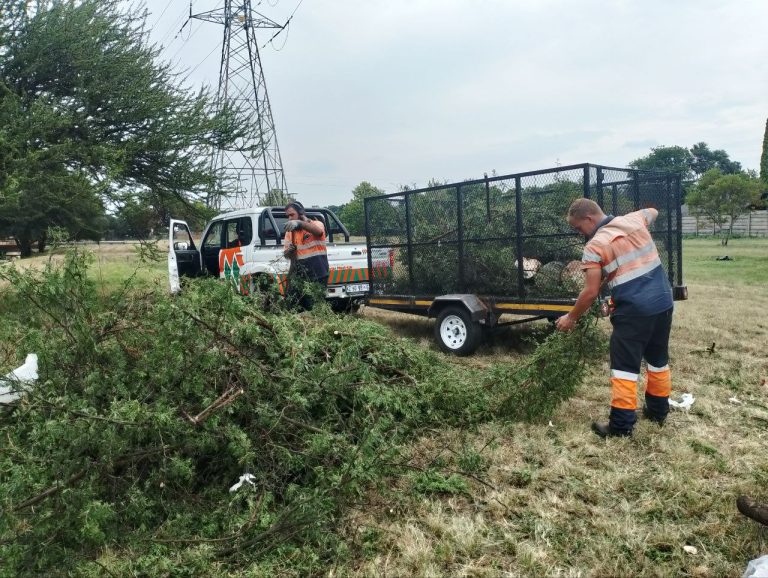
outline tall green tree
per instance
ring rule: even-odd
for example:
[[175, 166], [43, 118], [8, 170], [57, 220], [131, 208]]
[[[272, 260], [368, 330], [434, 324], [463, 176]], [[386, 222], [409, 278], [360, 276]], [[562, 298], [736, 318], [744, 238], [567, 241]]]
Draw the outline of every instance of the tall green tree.
[[711, 150], [706, 142], [700, 142], [693, 145], [690, 150], [692, 157], [690, 167], [696, 178], [699, 178], [708, 171], [712, 169], [718, 169], [724, 174], [733, 174], [742, 172], [742, 168], [741, 163], [731, 160], [727, 152], [721, 149]]
[[754, 204], [758, 199], [761, 191], [761, 185], [757, 178], [743, 173], [735, 174], [724, 174], [718, 169], [712, 169], [703, 175], [697, 184], [688, 194], [688, 203], [695, 215], [708, 217], [721, 231], [721, 243], [726, 246], [732, 233], [735, 220], [750, 209], [750, 205]]
[[650, 153], [629, 163], [630, 167], [642, 170], [672, 172], [681, 174], [683, 180], [691, 180], [693, 173], [691, 166], [694, 159], [690, 151], [686, 148], [679, 146], [659, 146], [652, 148]]
[[760, 167], [760, 178], [764, 183], [768, 184], [768, 121], [767, 119], [764, 135]]
[[145, 23], [146, 13], [126, 7], [120, 0], [86, 0], [43, 4], [1, 35], [3, 50], [0, 69], [0, 235], [13, 235], [25, 256], [31, 252], [31, 242], [51, 225], [66, 227], [72, 235], [96, 223], [95, 214], [138, 198], [160, 212], [175, 202], [192, 207], [195, 200], [226, 192], [216, 189], [217, 180], [206, 157], [211, 147], [224, 146], [258, 129], [229, 106], [216, 110], [208, 89], [193, 93], [169, 66], [159, 61], [159, 48], [149, 45]]
[[353, 189], [352, 193], [353, 199], [343, 207], [339, 216], [348, 229], [351, 235], [355, 235], [359, 236], [365, 234], [364, 199], [371, 197], [385, 194], [383, 189], [376, 187], [367, 181], [363, 181]]

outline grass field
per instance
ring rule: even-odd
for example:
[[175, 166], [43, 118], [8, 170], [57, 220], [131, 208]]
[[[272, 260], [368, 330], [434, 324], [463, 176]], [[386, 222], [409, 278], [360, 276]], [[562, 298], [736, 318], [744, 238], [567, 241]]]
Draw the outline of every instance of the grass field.
[[[609, 398], [607, 360], [594, 369], [579, 395], [559, 411], [547, 426], [492, 424], [477, 432], [441, 431], [416, 443], [412, 451], [414, 463], [422, 465], [455, 460], [457, 448], [469, 448], [483, 456], [476, 480], [468, 478], [471, 494], [412, 498], [393, 507], [364, 512], [350, 519], [350, 536], [375, 535], [377, 541], [368, 558], [342, 572], [358, 576], [741, 576], [748, 560], [768, 552], [768, 533], [738, 514], [734, 505], [737, 494], [746, 493], [768, 499], [768, 239], [734, 239], [724, 248], [717, 239], [691, 239], [684, 243], [684, 277], [689, 287], [690, 301], [677, 303], [672, 340], [673, 398], [690, 391], [697, 399], [690, 412], [673, 412], [663, 430], [640, 420], [634, 438], [602, 441], [588, 430], [591, 420], [606, 418]], [[467, 362], [480, 364], [523, 354], [520, 329], [501, 336]], [[428, 344], [432, 338], [429, 321], [367, 310], [368, 314]], [[696, 554], [688, 553], [683, 546], [694, 546]], [[727, 254], [733, 261], [715, 260]]]
[[[663, 430], [641, 420], [632, 439], [601, 440], [589, 431], [590, 421], [607, 417], [609, 396], [607, 359], [594, 367], [579, 394], [562, 407], [547, 425], [493, 423], [474, 431], [437, 430], [412, 444], [410, 466], [415, 473], [434, 467], [457, 473], [463, 484], [426, 491], [407, 476], [367, 496], [345, 522], [352, 560], [327, 571], [331, 576], [741, 576], [748, 560], [768, 552], [768, 533], [737, 513], [734, 499], [743, 492], [768, 500], [768, 239], [733, 239], [723, 248], [717, 239], [693, 239], [684, 241], [684, 277], [689, 289], [689, 301], [677, 303], [671, 345], [674, 398], [687, 391], [697, 397], [691, 411], [672, 413]], [[100, 246], [92, 273], [106, 293], [115, 290], [133, 271], [145, 286], [165, 287], [165, 261], [138, 267], [131, 246]], [[454, 362], [489, 366], [499, 359], [522, 358], [529, 349], [525, 339], [532, 327], [502, 331], [474, 357]], [[432, 348], [431, 321], [367, 308], [360, 312]], [[35, 257], [21, 266], [42, 266], [47, 257]], [[715, 260], [727, 254], [731, 261]]]

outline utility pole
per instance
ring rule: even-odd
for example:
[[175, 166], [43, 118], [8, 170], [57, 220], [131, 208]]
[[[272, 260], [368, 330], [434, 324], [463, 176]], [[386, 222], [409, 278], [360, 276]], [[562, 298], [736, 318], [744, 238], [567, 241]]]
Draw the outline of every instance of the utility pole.
[[285, 27], [253, 10], [251, 0], [225, 0], [223, 8], [192, 15], [190, 6], [190, 18], [224, 25], [224, 30], [216, 105], [218, 110], [225, 106], [235, 107], [255, 121], [259, 131], [254, 137], [242, 139], [226, 149], [217, 149], [212, 152], [212, 167], [219, 175], [221, 186], [235, 192], [230, 196], [208, 198], [208, 204], [214, 208], [227, 210], [255, 206], [270, 193], [279, 191], [280, 197], [284, 197], [288, 194], [269, 100], [255, 33], [256, 29], [281, 29]]

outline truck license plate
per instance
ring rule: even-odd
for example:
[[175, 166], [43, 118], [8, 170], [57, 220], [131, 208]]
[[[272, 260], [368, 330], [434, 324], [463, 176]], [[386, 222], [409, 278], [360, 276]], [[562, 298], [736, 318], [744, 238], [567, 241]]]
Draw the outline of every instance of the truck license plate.
[[364, 293], [369, 291], [369, 283], [362, 283], [360, 284], [353, 284], [345, 286], [345, 291], [347, 294], [351, 294]]

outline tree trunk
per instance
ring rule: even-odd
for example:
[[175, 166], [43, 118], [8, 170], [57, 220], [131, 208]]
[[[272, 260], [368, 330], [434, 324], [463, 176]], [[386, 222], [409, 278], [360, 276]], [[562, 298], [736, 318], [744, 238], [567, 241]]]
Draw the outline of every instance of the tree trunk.
[[43, 253], [46, 247], [47, 243], [47, 231], [43, 231], [37, 241], [37, 247], [38, 253]]
[[26, 257], [30, 257], [32, 254], [32, 240], [30, 235], [26, 234], [22, 234], [14, 238], [19, 249], [22, 258]]

